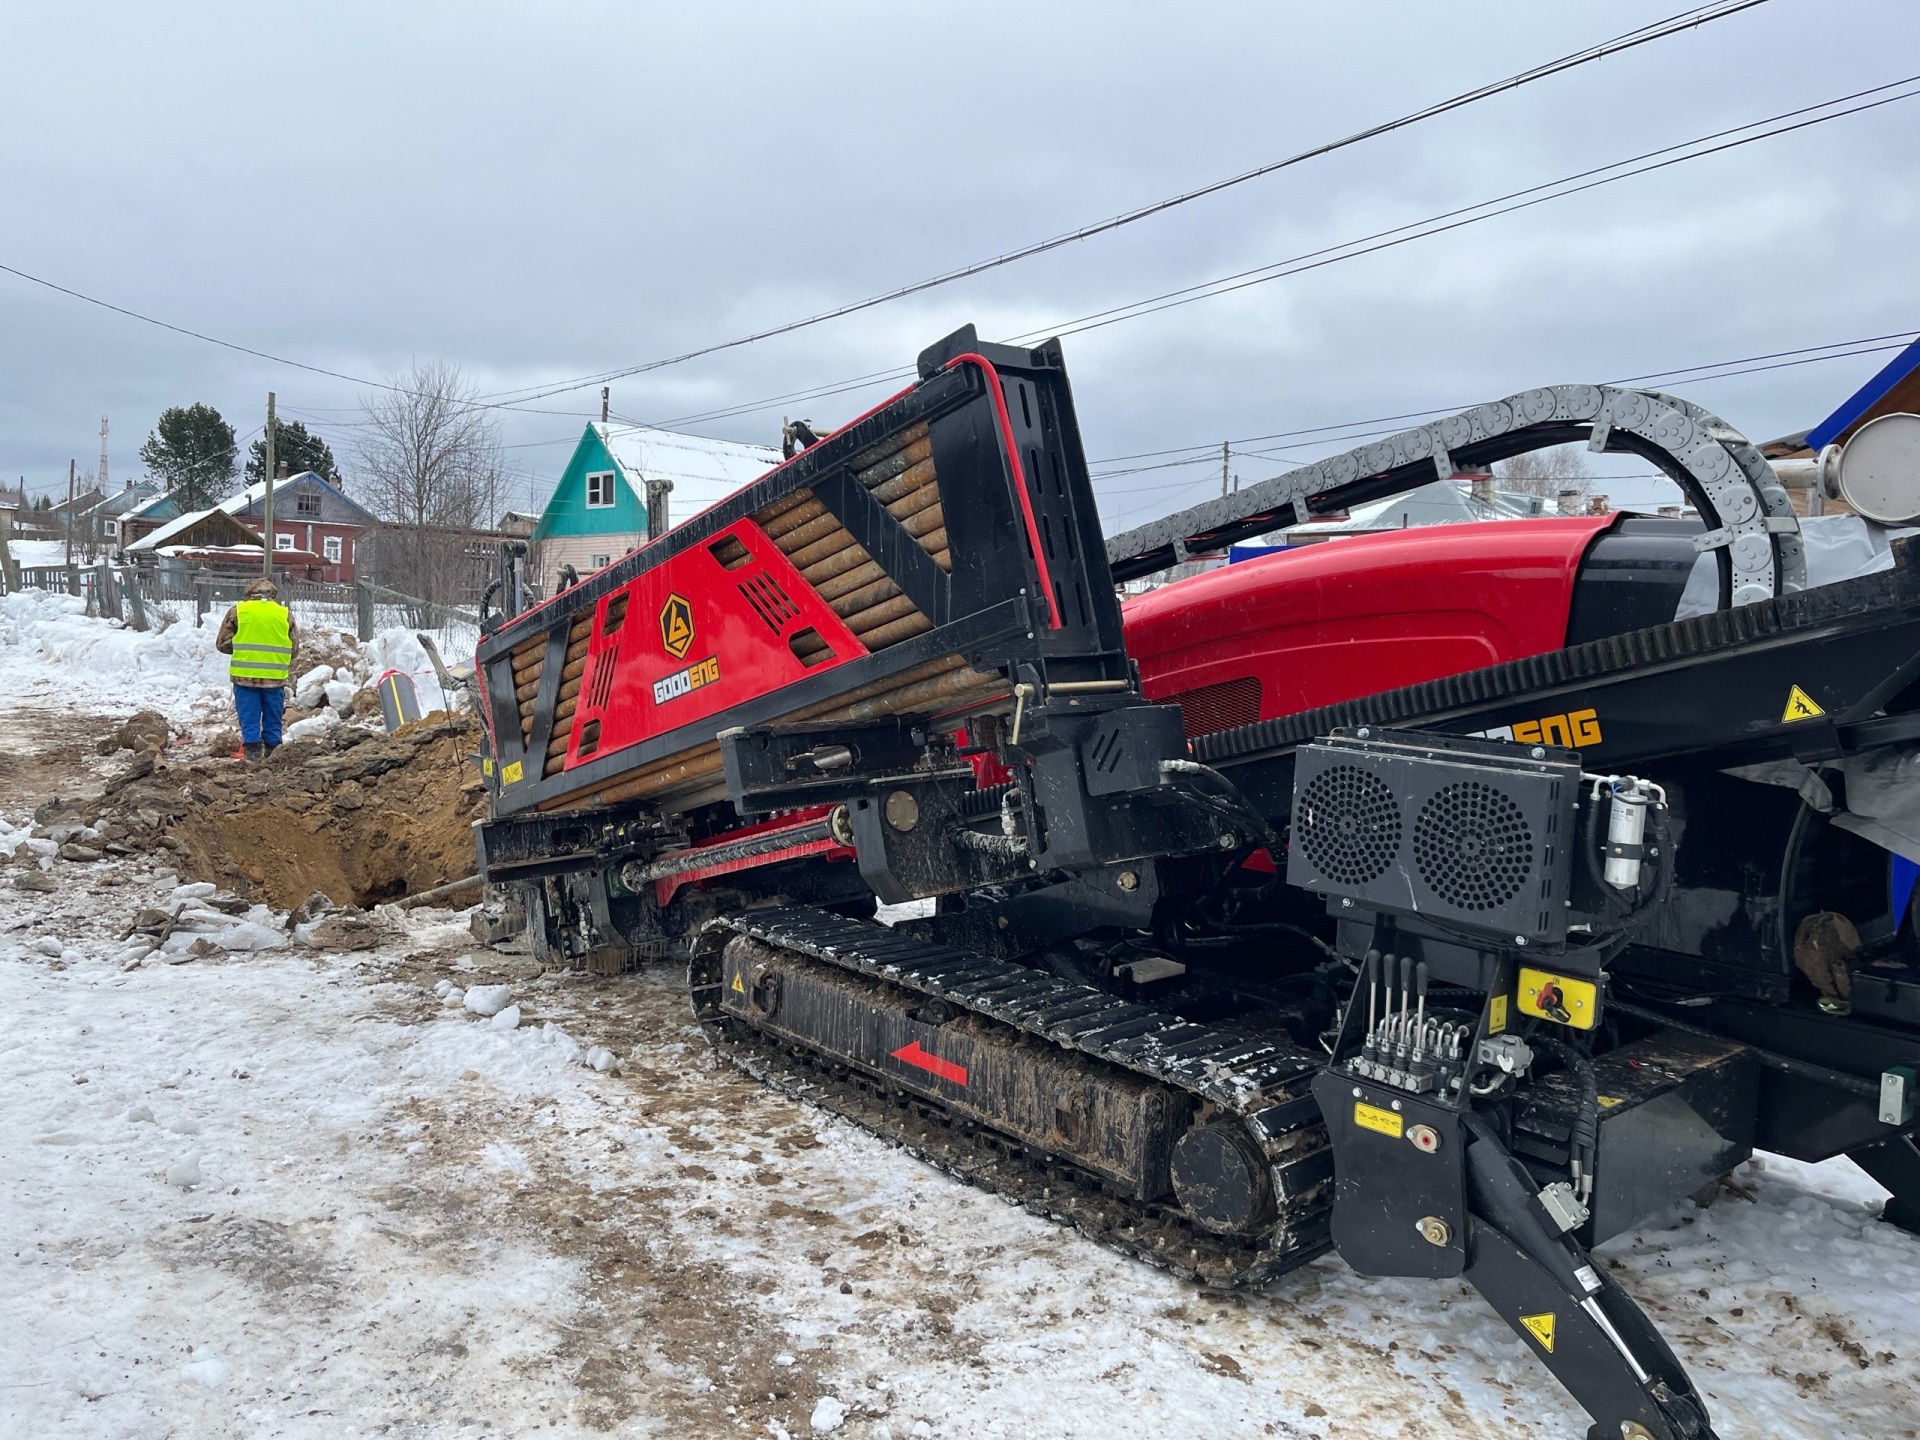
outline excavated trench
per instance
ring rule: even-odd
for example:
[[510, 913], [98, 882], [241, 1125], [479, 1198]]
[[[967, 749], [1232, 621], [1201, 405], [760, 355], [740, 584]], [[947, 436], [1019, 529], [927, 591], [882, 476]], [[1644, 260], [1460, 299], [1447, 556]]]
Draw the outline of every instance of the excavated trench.
[[320, 738], [289, 742], [261, 765], [213, 757], [179, 763], [135, 761], [133, 774], [112, 784], [93, 810], [105, 844], [173, 851], [184, 877], [208, 880], [279, 908], [293, 908], [318, 890], [338, 905], [370, 906], [471, 875], [476, 865], [471, 824], [483, 810], [485, 794], [474, 762], [478, 733], [471, 719], [433, 715], [388, 737], [344, 724]]

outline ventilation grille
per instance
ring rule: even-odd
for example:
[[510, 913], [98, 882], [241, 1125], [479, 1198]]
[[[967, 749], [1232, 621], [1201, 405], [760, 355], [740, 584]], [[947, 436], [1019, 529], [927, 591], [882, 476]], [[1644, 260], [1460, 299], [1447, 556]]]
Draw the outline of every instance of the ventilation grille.
[[1181, 708], [1185, 732], [1188, 738], [1255, 722], [1261, 717], [1262, 685], [1257, 677], [1242, 677], [1184, 691], [1169, 698]]
[[774, 579], [760, 572], [739, 583], [740, 592], [773, 633], [777, 636], [787, 623], [799, 615], [799, 608]]
[[617, 642], [595, 656], [592, 683], [586, 698], [585, 707], [590, 710], [603, 710], [609, 701], [620, 647]]
[[1443, 903], [1468, 911], [1485, 911], [1507, 905], [1526, 884], [1533, 866], [1534, 833], [1520, 807], [1502, 791], [1480, 781], [1462, 781], [1435, 791], [1421, 808], [1414, 825], [1414, 857], [1422, 879]]
[[1294, 837], [1314, 866], [1326, 877], [1344, 885], [1363, 885], [1377, 879], [1392, 863], [1400, 847], [1402, 828], [1399, 807], [1389, 787], [1375, 775], [1355, 765], [1334, 765], [1315, 776], [1296, 806]]

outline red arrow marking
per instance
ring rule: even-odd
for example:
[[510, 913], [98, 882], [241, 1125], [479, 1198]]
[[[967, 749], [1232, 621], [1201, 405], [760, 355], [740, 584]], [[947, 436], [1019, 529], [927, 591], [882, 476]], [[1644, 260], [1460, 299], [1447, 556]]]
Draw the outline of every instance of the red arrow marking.
[[891, 1053], [892, 1057], [905, 1063], [928, 1071], [938, 1077], [963, 1086], [968, 1084], [968, 1071], [966, 1067], [937, 1057], [924, 1050], [917, 1040]]

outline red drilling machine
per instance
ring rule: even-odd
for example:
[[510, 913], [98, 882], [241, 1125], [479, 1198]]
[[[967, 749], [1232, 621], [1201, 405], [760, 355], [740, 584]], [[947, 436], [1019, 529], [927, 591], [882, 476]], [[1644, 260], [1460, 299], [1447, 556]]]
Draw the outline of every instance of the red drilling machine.
[[[1060, 348], [986, 345], [968, 327], [921, 354], [916, 383], [715, 506], [537, 607], [489, 617], [476, 659], [492, 810], [477, 832], [484, 873], [525, 905], [535, 949], [550, 962], [615, 972], [650, 957], [685, 959], [694, 1011], [730, 1058], [949, 1169], [1206, 1286], [1262, 1284], [1333, 1248], [1362, 1274], [1466, 1278], [1589, 1412], [1604, 1440], [1703, 1440], [1706, 1407], [1666, 1342], [1588, 1251], [1768, 1148], [1811, 1161], [1848, 1153], [1893, 1192], [1886, 1220], [1920, 1227], [1920, 1173], [1911, 1092], [1920, 1046], [1920, 969], [1884, 778], [1920, 740], [1920, 551], [1896, 542], [1890, 568], [1813, 588], [1789, 498], [1757, 449], [1719, 418], [1666, 394], [1593, 386], [1540, 388], [1391, 437], [1108, 540], [1098, 520]], [[1122, 603], [1116, 586], [1247, 539], [1528, 451], [1572, 442], [1643, 457], [1679, 483], [1700, 517], [1523, 520], [1359, 539], [1220, 568]], [[1711, 603], [1674, 618], [1698, 565]]]

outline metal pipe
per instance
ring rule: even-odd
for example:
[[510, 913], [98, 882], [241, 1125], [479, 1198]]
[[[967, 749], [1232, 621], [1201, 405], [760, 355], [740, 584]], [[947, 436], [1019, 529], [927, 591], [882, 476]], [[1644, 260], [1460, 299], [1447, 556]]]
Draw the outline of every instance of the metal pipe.
[[931, 629], [932, 623], [925, 614], [915, 613], [894, 621], [860, 637], [863, 643], [870, 651], [880, 649]]
[[945, 536], [943, 508], [939, 503], [935, 504], [908, 517], [901, 521], [902, 527], [911, 535], [918, 539], [923, 536], [936, 531]]
[[883, 505], [933, 483], [936, 474], [929, 458], [915, 464], [892, 477], [875, 483], [871, 487], [871, 492]]
[[409, 909], [433, 899], [437, 899], [472, 887], [483, 883], [482, 877], [476, 874], [407, 896], [394, 903], [403, 909]]
[[805, 576], [810, 569], [853, 549], [866, 559], [866, 551], [860, 549], [851, 534], [837, 524], [834, 533], [788, 553], [788, 560]]
[[896, 582], [884, 574], [847, 592], [827, 602], [842, 619], [859, 614], [872, 606], [902, 594]]
[[884, 506], [888, 513], [904, 523], [907, 518], [941, 502], [941, 497], [938, 487], [934, 485], [923, 485], [898, 497]]
[[830, 604], [857, 589], [877, 580], [889, 578], [878, 562], [869, 560], [864, 564], [822, 581], [813, 587], [821, 598]]
[[866, 611], [847, 620], [848, 627], [856, 636], [863, 637], [905, 617], [915, 616], [925, 619], [909, 596], [902, 595], [871, 607]]
[[816, 497], [811, 497], [798, 504], [784, 508], [778, 515], [764, 519], [756, 518], [762, 529], [770, 538], [777, 539], [826, 511], [826, 506]]
[[873, 562], [871, 556], [856, 543], [849, 542], [845, 549], [807, 566], [795, 567], [800, 569], [803, 580], [811, 586], [817, 586], [822, 581], [830, 579]]
[[778, 537], [776, 542], [781, 550], [790, 557], [805, 551], [807, 547], [836, 534], [848, 536], [840, 518], [822, 507], [822, 513], [809, 518]]

